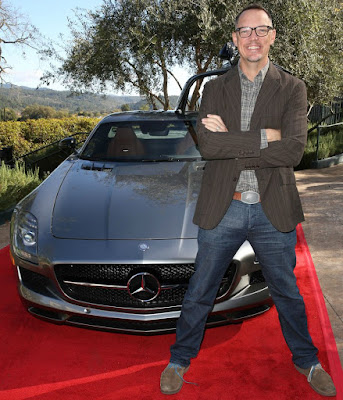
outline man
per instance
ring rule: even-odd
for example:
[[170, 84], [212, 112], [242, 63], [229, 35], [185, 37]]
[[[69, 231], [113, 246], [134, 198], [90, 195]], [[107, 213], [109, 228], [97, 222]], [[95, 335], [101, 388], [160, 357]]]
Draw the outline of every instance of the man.
[[224, 273], [235, 253], [246, 239], [250, 242], [259, 260], [262, 270], [278, 312], [283, 334], [293, 357], [295, 368], [307, 377], [312, 389], [325, 396], [335, 396], [335, 387], [330, 377], [322, 368], [317, 357], [317, 351], [308, 332], [304, 302], [298, 290], [293, 270], [295, 266], [296, 225], [304, 219], [293, 170], [301, 159], [306, 141], [307, 127], [307, 104], [305, 83], [276, 67], [268, 60], [269, 49], [275, 40], [276, 34], [270, 14], [260, 5], [253, 4], [243, 10], [235, 21], [236, 28], [231, 37], [240, 54], [239, 65], [220, 77], [207, 83], [205, 87], [197, 125], [197, 133], [200, 152], [207, 161], [193, 222], [199, 225], [198, 246], [196, 267], [183, 302], [181, 314], [177, 324], [176, 342], [171, 348], [170, 362], [162, 374], [160, 385], [163, 394], [174, 394], [180, 390], [184, 381], [183, 376], [189, 369], [191, 359], [198, 354], [208, 314], [211, 310]]

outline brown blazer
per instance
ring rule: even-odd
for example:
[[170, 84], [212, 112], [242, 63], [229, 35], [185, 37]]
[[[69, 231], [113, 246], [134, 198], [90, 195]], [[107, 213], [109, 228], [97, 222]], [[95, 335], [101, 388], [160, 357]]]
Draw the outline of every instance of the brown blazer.
[[[306, 88], [304, 82], [281, 70], [271, 63], [258, 96], [252, 117], [249, 131], [245, 132], [240, 131], [241, 119], [241, 92], [239, 75], [237, 66], [218, 78], [208, 82], [205, 86], [197, 124], [197, 135], [200, 152], [207, 161], [194, 217], [194, 223], [205, 229], [213, 229], [222, 219], [230, 205], [240, 172], [245, 169], [255, 169], [259, 187], [263, 210], [270, 221], [279, 231], [288, 232], [294, 229], [304, 218], [293, 169], [301, 160], [307, 138], [307, 107]], [[204, 127], [200, 119], [209, 114], [216, 114], [221, 116], [229, 132], [211, 132]], [[260, 149], [261, 128], [281, 129], [282, 140], [269, 143], [266, 149]]]

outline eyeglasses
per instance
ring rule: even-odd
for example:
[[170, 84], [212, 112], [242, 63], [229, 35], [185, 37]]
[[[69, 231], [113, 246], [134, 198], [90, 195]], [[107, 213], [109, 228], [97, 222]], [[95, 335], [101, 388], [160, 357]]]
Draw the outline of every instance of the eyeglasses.
[[257, 36], [262, 37], [267, 36], [270, 30], [273, 30], [274, 28], [270, 26], [258, 26], [254, 28], [248, 27], [244, 27], [238, 28], [234, 31], [238, 32], [241, 38], [246, 38], [251, 36], [253, 30], [254, 31], [255, 30]]

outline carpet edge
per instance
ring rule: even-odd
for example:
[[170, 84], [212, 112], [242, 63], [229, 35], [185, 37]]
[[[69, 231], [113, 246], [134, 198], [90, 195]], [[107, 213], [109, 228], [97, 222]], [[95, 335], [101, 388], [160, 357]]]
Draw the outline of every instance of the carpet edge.
[[315, 286], [314, 297], [318, 310], [318, 316], [324, 338], [324, 342], [330, 370], [333, 379], [335, 383], [337, 394], [337, 399], [343, 399], [343, 371], [338, 352], [336, 343], [332, 329], [325, 302], [323, 293], [319, 281], [313, 261], [306, 239], [302, 225], [300, 223], [297, 227], [297, 232], [304, 256], [306, 257], [308, 269], [309, 277], [311, 280], [314, 288]]

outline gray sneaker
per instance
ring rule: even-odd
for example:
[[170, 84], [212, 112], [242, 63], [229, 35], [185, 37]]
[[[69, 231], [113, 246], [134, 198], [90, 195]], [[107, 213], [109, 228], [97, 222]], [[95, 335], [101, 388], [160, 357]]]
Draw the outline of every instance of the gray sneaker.
[[187, 382], [183, 379], [183, 375], [189, 370], [189, 366], [187, 367], [183, 367], [179, 364], [169, 363], [161, 375], [160, 384], [160, 389], [163, 394], [175, 394], [179, 392], [182, 387], [184, 381]]
[[322, 367], [320, 363], [319, 363], [309, 368], [303, 369], [294, 364], [297, 371], [306, 376], [310, 386], [318, 393], [324, 396], [333, 397], [331, 396], [336, 396], [336, 390], [333, 382], [330, 376]]

